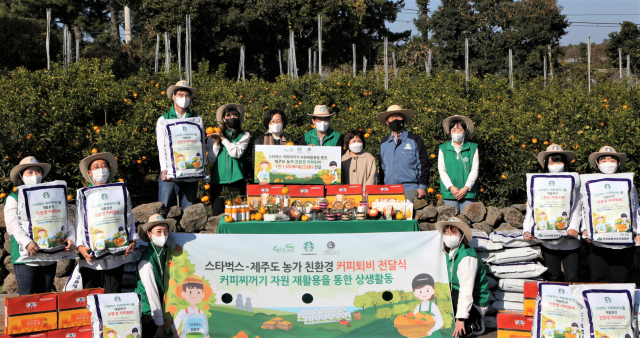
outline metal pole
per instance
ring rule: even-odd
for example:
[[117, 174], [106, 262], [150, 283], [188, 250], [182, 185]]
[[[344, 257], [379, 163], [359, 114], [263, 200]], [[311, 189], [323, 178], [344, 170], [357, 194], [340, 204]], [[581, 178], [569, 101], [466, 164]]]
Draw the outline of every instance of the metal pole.
[[587, 54], [588, 58], [588, 91], [590, 94], [591, 84], [591, 75], [590, 71], [591, 63], [591, 56], [590, 58], [591, 50], [591, 44], [590, 35], [588, 38]]
[[245, 60], [246, 54], [245, 47], [243, 46], [241, 47], [242, 53], [242, 80], [244, 83], [245, 79]]
[[50, 31], [51, 13], [51, 9], [47, 7], [46, 11], [47, 23], [47, 31], [46, 44], [47, 64], [47, 70], [50, 70]]
[[430, 77], [432, 68], [432, 58], [431, 49], [429, 49], [428, 52], [428, 60], [425, 67], [426, 68], [427, 76]]
[[363, 56], [363, 78], [365, 75], [366, 71], [367, 61], [366, 57]]
[[282, 68], [281, 51], [282, 50], [278, 49], [278, 59], [280, 74], [281, 76], [283, 73]]
[[157, 34], [157, 40], [155, 56], [155, 73], [158, 73], [158, 68], [159, 52], [160, 36], [161, 35]]
[[171, 58], [170, 51], [170, 40], [169, 33], [167, 32], [164, 33], [165, 41], [165, 72], [169, 73], [170, 67]]
[[388, 90], [388, 40], [386, 36], [384, 39], [384, 68], [385, 76], [384, 80], [385, 86], [385, 90]]
[[182, 80], [182, 69], [181, 50], [181, 26], [178, 26], [177, 29], [177, 38], [178, 60], [179, 80]]
[[321, 80], [322, 78], [322, 15], [318, 15], [318, 73]]
[[124, 8], [124, 16], [125, 36], [125, 43], [128, 44], [130, 43], [132, 39], [131, 34], [131, 20], [130, 9], [129, 7], [125, 5]]
[[312, 72], [312, 52], [311, 48], [308, 48], [308, 73], [311, 74]]
[[465, 76], [467, 83], [469, 80], [469, 59], [468, 42], [468, 38], [465, 38]]
[[619, 50], [619, 75], [621, 80], [622, 78], [622, 55], [621, 57], [622, 53], [622, 49], [620, 47]]
[[67, 69], [67, 36], [68, 38], [67, 29], [68, 29], [66, 24], [64, 24], [63, 27], [63, 68], [66, 69]]
[[292, 61], [294, 78], [297, 79], [298, 77], [297, 64], [295, 48], [295, 38], [294, 33], [292, 30], [290, 34], [291, 36], [291, 43], [292, 57]]
[[510, 84], [510, 88], [513, 89], [513, 64], [512, 53], [512, 49], [509, 49], [509, 74]]
[[191, 53], [190, 19], [190, 15], [186, 15], [185, 26], [185, 76], [187, 83], [191, 84], [192, 79], [191, 78], [191, 58], [190, 51]]
[[394, 80], [397, 76], [397, 71], [396, 62], [395, 51], [392, 51], [393, 66], [394, 72]]
[[356, 77], [356, 45], [354, 44], [352, 44], [353, 54], [353, 76]]
[[631, 73], [630, 72], [630, 56], [631, 55], [627, 54], [627, 78], [629, 78]]
[[317, 53], [318, 55], [317, 51], [314, 51], [313, 60], [313, 74], [315, 74], [317, 70]]
[[553, 62], [551, 45], [548, 45], [548, 54], [549, 68], [550, 80], [553, 80], [553, 75], [554, 77], [553, 70]]
[[79, 56], [80, 50], [79, 52], [80, 46], [80, 40], [76, 40], [76, 63], [80, 62], [79, 61]]
[[545, 54], [543, 57], [543, 69], [544, 83], [546, 87], [547, 71], [547, 57]]

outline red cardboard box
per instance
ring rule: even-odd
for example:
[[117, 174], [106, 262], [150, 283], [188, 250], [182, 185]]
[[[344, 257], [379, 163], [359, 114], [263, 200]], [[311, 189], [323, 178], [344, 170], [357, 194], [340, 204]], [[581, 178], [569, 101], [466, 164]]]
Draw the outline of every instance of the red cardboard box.
[[533, 323], [533, 318], [524, 316], [523, 312], [507, 311], [500, 311], [497, 316], [497, 322], [498, 330], [526, 331], [531, 332]]
[[291, 185], [287, 188], [289, 188], [290, 202], [299, 201], [303, 203], [309, 201], [316, 203], [319, 198], [324, 198], [325, 196], [324, 185]]
[[92, 338], [92, 328], [89, 324], [89, 326], [75, 327], [55, 330], [47, 332], [48, 334], [48, 338]]
[[100, 294], [104, 294], [104, 290], [101, 288], [96, 288], [92, 289], [88, 289], [80, 290], [58, 293], [58, 328], [61, 329], [73, 327], [80, 327], [88, 325], [91, 325], [91, 313], [86, 307], [87, 298], [89, 295]]
[[399, 184], [392, 185], [369, 185], [365, 188], [368, 195], [368, 202], [370, 208], [372, 202], [381, 201], [387, 201], [393, 199], [397, 201], [405, 200], [403, 185]]
[[261, 185], [257, 184], [247, 184], [247, 200], [248, 204], [251, 208], [255, 209], [259, 208], [262, 204], [261, 197], [263, 193], [273, 195], [270, 190], [278, 191], [278, 194], [281, 194], [281, 190], [285, 185], [281, 184]]
[[339, 200], [344, 201], [349, 200], [354, 201], [356, 208], [362, 200], [362, 194], [363, 192], [362, 185], [326, 185], [326, 199], [331, 206], [333, 202], [336, 201], [337, 196], [340, 196]]
[[[20, 335], [19, 336], [13, 335], [14, 336], [6, 335], [0, 335], [0, 338], [47, 338], [49, 332], [38, 332], [40, 333], [35, 333]], [[85, 338], [91, 338], [89, 337], [91, 336], [87, 337]]]
[[5, 305], [5, 334], [11, 335], [45, 331], [57, 329], [57, 294], [53, 293], [47, 293], [43, 294], [39, 294], [22, 296], [8, 297], [4, 299]]

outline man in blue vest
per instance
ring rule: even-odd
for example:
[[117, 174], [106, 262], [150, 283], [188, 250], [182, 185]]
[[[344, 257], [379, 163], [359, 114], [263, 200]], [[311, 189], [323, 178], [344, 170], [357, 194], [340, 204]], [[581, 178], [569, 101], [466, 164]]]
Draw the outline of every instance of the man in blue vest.
[[397, 184], [403, 184], [405, 198], [411, 201], [415, 198], [424, 198], [429, 178], [429, 162], [422, 138], [406, 130], [405, 126], [415, 115], [415, 111], [404, 109], [397, 105], [392, 105], [384, 112], [377, 114], [378, 121], [391, 129], [392, 133], [381, 141], [380, 150], [380, 170], [379, 175], [381, 183], [386, 185]]

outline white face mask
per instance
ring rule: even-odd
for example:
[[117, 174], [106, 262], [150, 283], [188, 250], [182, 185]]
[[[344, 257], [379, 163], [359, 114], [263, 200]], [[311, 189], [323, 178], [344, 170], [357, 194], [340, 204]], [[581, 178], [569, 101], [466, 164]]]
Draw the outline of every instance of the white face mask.
[[169, 236], [158, 236], [152, 235], [151, 240], [153, 243], [155, 245], [160, 248], [164, 247], [167, 241]]
[[315, 123], [315, 125], [318, 131], [322, 132], [326, 132], [328, 130], [329, 126], [329, 122], [327, 121], [319, 121]]
[[616, 172], [617, 171], [618, 165], [617, 163], [609, 162], [603, 162], [598, 165], [598, 167], [602, 173], [608, 174], [612, 174]]
[[357, 153], [358, 153], [362, 152], [363, 148], [363, 143], [351, 143], [350, 145], [349, 143], [349, 148], [352, 152]]
[[457, 248], [459, 245], [461, 238], [461, 236], [459, 235], [452, 236], [454, 235], [450, 236], [443, 236], [443, 241], [445, 245], [449, 248]]
[[95, 170], [91, 171], [93, 180], [94, 182], [103, 184], [107, 182], [109, 177], [109, 169], [100, 168]]
[[456, 134], [452, 133], [451, 135], [453, 142], [459, 143], [463, 142], [465, 138], [465, 134]]
[[270, 124], [269, 127], [269, 133], [274, 134], [281, 134], [283, 130], [283, 124]]
[[42, 182], [42, 178], [44, 178], [40, 175], [31, 175], [33, 176], [25, 177], [23, 175], [22, 179], [25, 185], [29, 185], [38, 184]]
[[176, 100], [176, 102], [179, 107], [184, 109], [188, 107], [190, 103], [190, 99], [185, 97], [177, 97]]
[[552, 165], [549, 165], [548, 168], [549, 172], [552, 173], [559, 173], [564, 171], [564, 164], [556, 164]]

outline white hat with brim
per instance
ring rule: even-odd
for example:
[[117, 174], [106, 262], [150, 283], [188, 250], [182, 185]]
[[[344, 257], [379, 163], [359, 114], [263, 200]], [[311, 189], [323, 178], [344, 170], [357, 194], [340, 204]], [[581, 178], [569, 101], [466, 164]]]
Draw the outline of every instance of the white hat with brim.
[[448, 225], [456, 227], [462, 231], [467, 241], [467, 242], [471, 242], [472, 238], [473, 238], [472, 231], [468, 225], [457, 217], [452, 217], [448, 219], [450, 220], [444, 221], [436, 222], [435, 227], [442, 235], [444, 232], [444, 227]]
[[313, 114], [307, 114], [308, 116], [315, 117], [331, 117], [337, 113], [330, 113], [328, 107], [325, 105], [316, 105], [314, 108]]
[[402, 109], [402, 107], [398, 105], [392, 105], [388, 107], [387, 111], [379, 113], [376, 116], [377, 120], [382, 124], [386, 125], [387, 119], [389, 115], [394, 114], [402, 114], [405, 118], [404, 122], [405, 124], [414, 118], [416, 113], [414, 110], [406, 109]]
[[30, 167], [39, 167], [42, 171], [42, 175], [43, 179], [49, 172], [51, 168], [51, 164], [45, 163], [39, 163], [33, 156], [29, 156], [22, 159], [18, 165], [12, 168], [10, 172], [10, 178], [14, 185], [21, 185], [23, 182], [20, 176], [22, 172], [26, 169]]
[[233, 103], [229, 103], [221, 106], [217, 109], [216, 115], [216, 119], [219, 124], [223, 123], [224, 121], [223, 117], [224, 111], [228, 108], [234, 108], [239, 112], [239, 116], [240, 124], [242, 124], [244, 119], [245, 113], [245, 107], [240, 104]]
[[180, 80], [174, 85], [168, 87], [166, 91], [167, 95], [170, 100], [174, 99], [172, 97], [174, 92], [179, 89], [186, 89], [190, 91], [190, 99], [194, 99], [198, 91], [198, 89], [189, 86], [187, 82], [183, 80]]
[[614, 156], [618, 158], [618, 165], [619, 167], [625, 164], [627, 159], [627, 153], [618, 153], [613, 147], [607, 146], [603, 146], [599, 152], [594, 152], [589, 155], [589, 162], [593, 168], [598, 168], [598, 159], [602, 156]]
[[443, 121], [443, 127], [447, 135], [450, 135], [450, 126], [451, 122], [456, 121], [463, 121], [466, 125], [467, 128], [465, 133], [465, 137], [469, 136], [473, 133], [474, 129], [474, 125], [473, 121], [469, 118], [465, 116], [458, 115], [454, 115], [447, 118]]
[[176, 224], [176, 220], [169, 219], [165, 219], [159, 214], [152, 214], [149, 218], [147, 223], [143, 224], [138, 227], [138, 235], [140, 239], [146, 242], [150, 242], [150, 238], [148, 237], [147, 232], [151, 230], [155, 226], [159, 224], [167, 224], [169, 232], [172, 232]]
[[109, 177], [107, 182], [109, 182], [116, 176], [118, 169], [118, 164], [116, 159], [114, 155], [110, 153], [100, 153], [94, 154], [86, 158], [81, 161], [79, 166], [82, 174], [86, 181], [92, 182], [91, 178], [88, 174], [90, 164], [94, 161], [102, 159], [106, 161], [109, 165]]
[[550, 155], [559, 154], [564, 155], [567, 159], [568, 163], [575, 159], [575, 155], [574, 152], [570, 151], [565, 151], [562, 147], [557, 144], [552, 144], [548, 146], [546, 151], [543, 151], [537, 154], [537, 158], [539, 163], [543, 168], [544, 166], [544, 161], [546, 157]]

